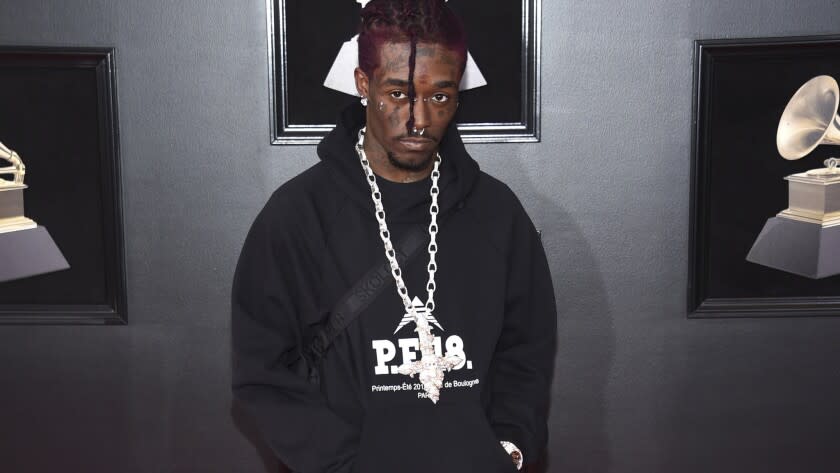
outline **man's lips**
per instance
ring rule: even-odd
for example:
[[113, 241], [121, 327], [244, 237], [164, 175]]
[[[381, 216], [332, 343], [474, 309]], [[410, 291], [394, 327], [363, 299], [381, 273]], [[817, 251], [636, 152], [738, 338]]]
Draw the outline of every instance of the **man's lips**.
[[406, 148], [410, 150], [423, 150], [428, 148], [434, 146], [435, 141], [429, 138], [419, 137], [405, 137], [399, 139], [399, 142]]

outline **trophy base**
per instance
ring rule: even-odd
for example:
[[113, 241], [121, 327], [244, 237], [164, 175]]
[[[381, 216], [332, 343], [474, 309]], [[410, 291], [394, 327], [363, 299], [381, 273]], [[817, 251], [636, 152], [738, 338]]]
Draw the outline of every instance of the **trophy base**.
[[824, 173], [819, 169], [803, 173], [795, 174], [786, 177], [789, 189], [788, 208], [777, 216], [790, 218], [797, 220], [815, 223], [819, 223], [823, 226], [829, 226], [840, 224], [840, 174], [832, 172]]
[[19, 217], [24, 215], [24, 203], [23, 192], [26, 186], [21, 184], [8, 184], [0, 181], [0, 226], [2, 226], [3, 222], [8, 219]]
[[789, 208], [777, 214], [778, 217], [790, 219], [819, 225], [825, 228], [833, 226], [840, 225], [840, 212], [836, 212], [829, 214], [825, 214], [813, 213]]
[[35, 228], [37, 227], [37, 223], [30, 219], [22, 216], [18, 217], [15, 217], [0, 219], [0, 234], [5, 233], [25, 230]]
[[819, 279], [840, 274], [840, 225], [825, 226], [820, 223], [778, 216], [768, 219], [746, 258], [747, 261], [813, 279]]
[[40, 226], [23, 230], [0, 233], [0, 259], [3, 263], [0, 267], [0, 282], [8, 281], [61, 270], [69, 268], [69, 265], [59, 249], [45, 228]]

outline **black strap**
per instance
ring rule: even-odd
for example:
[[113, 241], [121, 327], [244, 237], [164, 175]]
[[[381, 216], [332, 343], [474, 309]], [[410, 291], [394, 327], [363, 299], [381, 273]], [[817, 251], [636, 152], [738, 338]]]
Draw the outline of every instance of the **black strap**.
[[[303, 353], [311, 367], [315, 367], [336, 337], [356, 319], [359, 314], [371, 303], [384, 287], [390, 287], [389, 281], [392, 277], [390, 264], [387, 260], [383, 263], [378, 264], [369, 270], [345, 295], [340, 298], [330, 313], [329, 318]], [[428, 239], [426, 234], [427, 226], [419, 225], [412, 228], [395, 247], [396, 258], [401, 267], [405, 267], [404, 263], [409, 260]]]

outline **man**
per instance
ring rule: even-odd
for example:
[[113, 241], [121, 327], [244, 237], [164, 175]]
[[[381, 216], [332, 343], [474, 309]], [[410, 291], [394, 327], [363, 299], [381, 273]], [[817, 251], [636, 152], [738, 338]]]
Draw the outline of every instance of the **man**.
[[[505, 185], [483, 173], [463, 147], [453, 120], [458, 104], [458, 87], [467, 57], [463, 27], [442, 0], [372, 0], [362, 11], [359, 40], [359, 65], [354, 78], [363, 103], [344, 110], [334, 130], [317, 147], [321, 162], [278, 188], [257, 218], [245, 242], [235, 275], [233, 295], [234, 394], [259, 425], [272, 450], [294, 471], [305, 473], [511, 472], [539, 458], [547, 437], [546, 418], [557, 325], [553, 291], [545, 255], [534, 227], [515, 196]], [[310, 346], [335, 314], [350, 322], [337, 333], [314, 364], [318, 382], [312, 382], [300, 368]], [[408, 243], [419, 234], [425, 242], [411, 249]]]

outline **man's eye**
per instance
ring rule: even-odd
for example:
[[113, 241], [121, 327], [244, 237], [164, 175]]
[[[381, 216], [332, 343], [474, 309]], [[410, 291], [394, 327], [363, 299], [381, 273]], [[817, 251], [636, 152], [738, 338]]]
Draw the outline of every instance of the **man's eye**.
[[391, 97], [398, 100], [402, 100], [408, 97], [407, 96], [407, 95], [401, 91], [394, 91], [390, 93]]
[[432, 100], [437, 103], [446, 103], [449, 99], [450, 98], [446, 95], [441, 93], [440, 94], [436, 94], [432, 96]]

